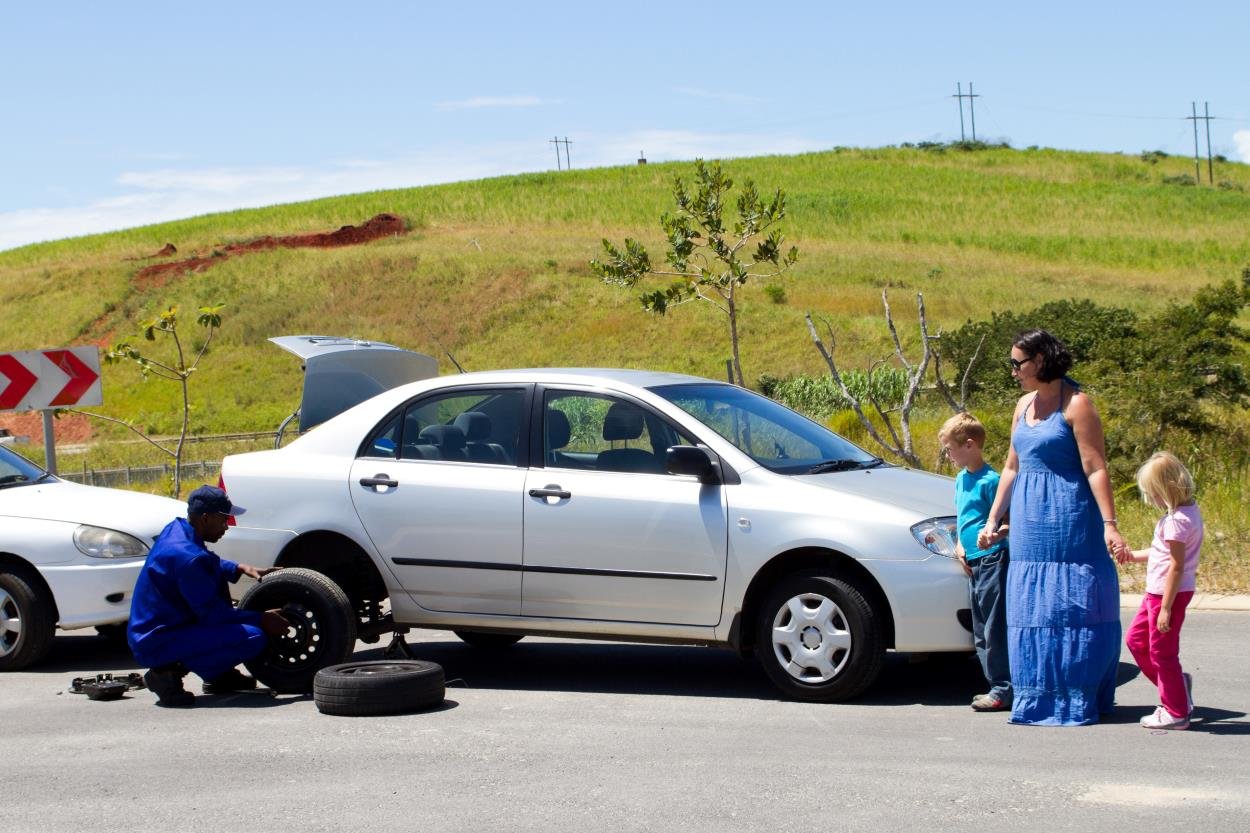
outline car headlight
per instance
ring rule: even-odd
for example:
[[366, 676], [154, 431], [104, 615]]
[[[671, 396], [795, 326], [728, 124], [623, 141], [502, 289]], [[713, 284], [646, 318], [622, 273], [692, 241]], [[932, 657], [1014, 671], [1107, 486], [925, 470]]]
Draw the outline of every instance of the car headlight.
[[954, 558], [956, 554], [957, 532], [956, 517], [938, 517], [924, 520], [912, 526], [911, 531], [916, 541], [933, 553], [947, 557]]
[[99, 558], [122, 558], [144, 556], [149, 552], [148, 546], [133, 536], [114, 530], [87, 525], [80, 525], [75, 531], [73, 537], [75, 546], [86, 555]]

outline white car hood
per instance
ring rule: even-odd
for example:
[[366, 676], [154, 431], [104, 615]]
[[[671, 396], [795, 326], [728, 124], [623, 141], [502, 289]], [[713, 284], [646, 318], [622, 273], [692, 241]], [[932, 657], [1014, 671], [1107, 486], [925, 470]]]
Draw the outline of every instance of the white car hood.
[[66, 481], [52, 481], [33, 485], [6, 488], [0, 491], [0, 517], [9, 516], [98, 526], [125, 532], [146, 538], [150, 542], [168, 523], [186, 512], [185, 503], [164, 497], [125, 490], [86, 486]]
[[878, 468], [816, 475], [801, 475], [793, 477], [795, 481], [853, 495], [915, 512], [922, 517], [954, 516], [954, 479], [907, 468], [890, 466]]

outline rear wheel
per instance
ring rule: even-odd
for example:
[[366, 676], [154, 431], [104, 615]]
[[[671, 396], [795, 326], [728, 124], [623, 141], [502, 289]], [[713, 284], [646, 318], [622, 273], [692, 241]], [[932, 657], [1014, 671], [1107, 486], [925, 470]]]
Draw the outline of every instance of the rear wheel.
[[479, 649], [488, 650], [502, 650], [510, 647], [522, 639], [524, 635], [461, 630], [457, 630], [453, 632], [465, 643]]
[[278, 608], [291, 625], [285, 635], [270, 639], [268, 651], [245, 665], [258, 681], [272, 689], [284, 692], [306, 692], [312, 690], [314, 677], [318, 671], [328, 666], [344, 662], [354, 651], [356, 639], [355, 613], [348, 597], [336, 584], [321, 573], [303, 568], [286, 568], [268, 575], [246, 592], [240, 602], [241, 608], [258, 612]]
[[884, 663], [885, 645], [881, 616], [853, 580], [816, 573], [799, 573], [781, 581], [768, 597], [757, 621], [756, 652], [772, 682], [787, 695], [801, 700], [831, 702], [848, 699], [859, 694], [875, 681]]
[[19, 567], [0, 568], [0, 671], [14, 671], [27, 667], [43, 659], [51, 649], [56, 625], [55, 602], [30, 570]]

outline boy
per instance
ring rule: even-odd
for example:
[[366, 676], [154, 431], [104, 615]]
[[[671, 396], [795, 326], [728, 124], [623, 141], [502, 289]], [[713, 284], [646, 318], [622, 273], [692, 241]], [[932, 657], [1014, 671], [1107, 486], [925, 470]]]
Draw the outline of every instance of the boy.
[[971, 707], [980, 712], [1004, 711], [1011, 709], [1012, 691], [1008, 658], [1005, 602], [1008, 559], [1005, 523], [985, 550], [977, 549], [977, 536], [985, 523], [997, 490], [1000, 475], [984, 461], [983, 449], [986, 433], [982, 423], [965, 411], [952, 417], [940, 428], [939, 441], [952, 462], [963, 469], [956, 476], [957, 545], [956, 553], [965, 572], [970, 577], [970, 594], [974, 645], [990, 690], [973, 698]]

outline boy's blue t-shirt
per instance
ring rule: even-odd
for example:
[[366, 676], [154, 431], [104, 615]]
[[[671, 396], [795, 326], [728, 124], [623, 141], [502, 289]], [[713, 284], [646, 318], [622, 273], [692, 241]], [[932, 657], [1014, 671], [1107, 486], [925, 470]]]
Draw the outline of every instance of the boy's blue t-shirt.
[[977, 538], [987, 519], [995, 497], [999, 482], [999, 474], [989, 465], [985, 463], [979, 471], [973, 472], [964, 469], [955, 477], [957, 522], [959, 540], [963, 547], [966, 559], [970, 561], [1006, 548], [1006, 540], [1001, 541], [984, 550], [977, 549]]

